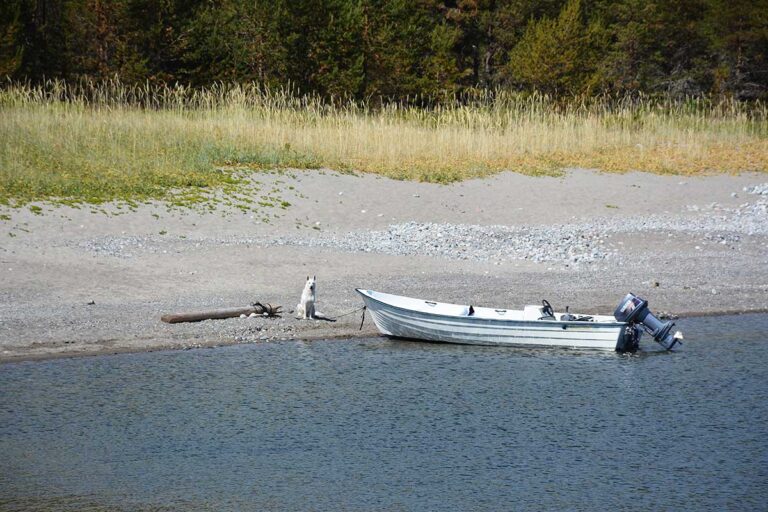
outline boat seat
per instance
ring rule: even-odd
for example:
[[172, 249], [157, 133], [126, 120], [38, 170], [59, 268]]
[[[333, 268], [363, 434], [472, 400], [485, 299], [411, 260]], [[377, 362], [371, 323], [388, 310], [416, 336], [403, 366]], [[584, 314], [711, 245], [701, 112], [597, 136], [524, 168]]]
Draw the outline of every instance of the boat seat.
[[538, 320], [544, 315], [542, 306], [532, 305], [528, 305], [524, 307], [523, 314], [523, 320]]

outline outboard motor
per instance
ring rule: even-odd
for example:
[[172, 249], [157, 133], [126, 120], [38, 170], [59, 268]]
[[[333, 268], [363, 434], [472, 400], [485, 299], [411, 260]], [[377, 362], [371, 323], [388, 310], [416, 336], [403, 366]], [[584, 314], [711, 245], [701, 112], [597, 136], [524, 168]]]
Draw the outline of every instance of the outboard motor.
[[663, 322], [655, 317], [649, 310], [647, 301], [631, 293], [625, 296], [616, 309], [613, 316], [619, 321], [626, 322], [632, 326], [635, 324], [639, 324], [660, 344], [667, 350], [671, 350], [683, 337], [679, 331], [672, 334], [671, 329], [675, 324], [671, 321]]

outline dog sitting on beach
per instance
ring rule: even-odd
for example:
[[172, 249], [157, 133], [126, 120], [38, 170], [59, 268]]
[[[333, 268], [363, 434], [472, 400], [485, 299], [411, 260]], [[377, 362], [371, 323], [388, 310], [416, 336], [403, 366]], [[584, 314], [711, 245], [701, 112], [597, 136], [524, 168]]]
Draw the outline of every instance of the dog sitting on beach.
[[304, 319], [313, 319], [316, 315], [315, 307], [316, 299], [316, 276], [308, 277], [307, 277], [300, 301], [296, 308], [296, 313], [299, 318]]
[[308, 277], [307, 278], [301, 297], [299, 304], [296, 307], [296, 314], [298, 319], [308, 319], [323, 320], [331, 322], [335, 322], [336, 320], [328, 317], [316, 309], [316, 297], [317, 291], [316, 276]]

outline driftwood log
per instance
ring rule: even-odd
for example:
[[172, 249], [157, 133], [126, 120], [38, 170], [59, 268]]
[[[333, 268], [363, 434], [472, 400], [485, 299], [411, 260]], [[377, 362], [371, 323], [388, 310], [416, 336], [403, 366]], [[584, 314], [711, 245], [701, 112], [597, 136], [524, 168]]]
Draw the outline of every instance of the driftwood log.
[[246, 307], [220, 309], [214, 310], [190, 313], [180, 313], [163, 315], [160, 319], [164, 322], [169, 323], [195, 322], [212, 319], [223, 319], [235, 317], [240, 317], [242, 314], [247, 316], [254, 313], [258, 315], [265, 315], [271, 317], [280, 316], [281, 312], [281, 306], [274, 306], [270, 304], [262, 304], [257, 302], [250, 306]]

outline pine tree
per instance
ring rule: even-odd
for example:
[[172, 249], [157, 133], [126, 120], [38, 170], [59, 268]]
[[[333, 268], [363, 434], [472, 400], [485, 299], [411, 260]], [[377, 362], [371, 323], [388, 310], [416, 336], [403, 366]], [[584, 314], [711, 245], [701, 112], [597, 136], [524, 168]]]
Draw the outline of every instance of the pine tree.
[[137, 57], [131, 63], [136, 72], [143, 72], [143, 80], [173, 82], [178, 80], [195, 82], [186, 69], [185, 55], [194, 45], [194, 41], [190, 41], [190, 33], [189, 26], [200, 6], [207, 2], [203, 0], [124, 0], [127, 4], [126, 31], [128, 39], [128, 52]]
[[711, 88], [711, 76], [712, 65], [710, 48], [704, 33], [703, 22], [707, 12], [705, 0], [677, 0], [673, 2], [659, 1], [656, 5], [660, 16], [656, 39], [659, 43], [661, 56], [659, 60], [665, 76], [660, 82], [651, 85], [650, 90], [678, 96], [704, 93]]
[[563, 0], [540, 0], [536, 1], [522, 0], [491, 0], [486, 11], [481, 14], [480, 21], [484, 38], [481, 44], [482, 49], [480, 83], [486, 85], [508, 85], [517, 83], [512, 73], [512, 68], [508, 65], [510, 53], [522, 38], [531, 20], [557, 16], [563, 5]]
[[339, 98], [352, 98], [360, 96], [364, 82], [364, 52], [362, 42], [362, 22], [363, 12], [359, 4], [342, 0], [331, 0], [326, 3], [326, 16], [320, 18], [320, 24], [312, 39], [308, 43], [310, 55], [314, 65], [310, 80], [310, 86], [325, 96]]
[[129, 51], [126, 32], [126, 5], [124, 1], [116, 0], [70, 0], [64, 5], [63, 20], [65, 32], [66, 52], [64, 56], [68, 63], [70, 77], [82, 76], [98, 80], [108, 79], [116, 76], [125, 81], [141, 80], [143, 68], [136, 73], [133, 66], [138, 57]]
[[707, 26], [712, 47], [716, 56], [713, 85], [714, 92], [730, 94], [743, 99], [753, 99], [768, 96], [768, 0], [712, 0], [709, 4]]
[[181, 75], [196, 84], [209, 84], [216, 81], [238, 82], [255, 81], [268, 85], [278, 85], [286, 81], [285, 64], [287, 52], [279, 32], [279, 19], [285, 16], [283, 3], [279, 1], [225, 0], [215, 4], [205, 4], [199, 8], [186, 26], [185, 34], [183, 60], [186, 67]]
[[424, 72], [421, 93], [432, 99], [443, 100], [448, 100], [459, 90], [462, 74], [457, 65], [457, 61], [454, 49], [460, 37], [460, 29], [444, 24], [437, 24], [431, 32], [429, 42], [429, 51], [424, 61]]
[[509, 70], [513, 80], [526, 87], [553, 94], [574, 94], [587, 92], [594, 73], [594, 39], [595, 27], [587, 27], [582, 19], [581, 0], [570, 0], [563, 8], [557, 18], [543, 18], [531, 21], [519, 43], [514, 47], [509, 56]]
[[65, 30], [63, 24], [63, 13], [65, 0], [19, 0], [20, 19], [23, 26], [21, 38], [22, 54], [22, 61], [16, 72], [18, 77], [35, 81], [39, 81], [45, 78], [56, 78], [66, 76], [69, 67], [66, 54]]
[[150, 80], [206, 85], [216, 81], [255, 82], [271, 85], [291, 84], [304, 93], [383, 100], [444, 99], [475, 87], [511, 86], [567, 95], [593, 92], [687, 94], [713, 92], [747, 99], [768, 97], [768, 0], [156, 0], [6, 0], [0, 3], [0, 76], [28, 79], [89, 77], [99, 79], [116, 76], [129, 83]]
[[621, 0], [611, 4], [610, 9], [606, 9], [608, 18], [605, 34], [607, 48], [599, 65], [597, 79], [603, 90], [622, 93], [645, 91], [649, 90], [656, 84], [664, 80], [663, 57], [660, 39], [661, 16], [655, 2], [644, 0]]
[[406, 99], [425, 93], [430, 80], [425, 77], [425, 61], [430, 54], [431, 32], [438, 18], [431, 3], [423, 1], [397, 0], [380, 1], [364, 0], [362, 4], [362, 42], [364, 51], [363, 69], [364, 73], [363, 96], [377, 100]]
[[24, 51], [24, 47], [22, 43], [23, 25], [21, 18], [21, 2], [18, 0], [11, 0], [6, 3], [0, 5], [0, 78], [7, 77], [13, 77], [21, 66]]

